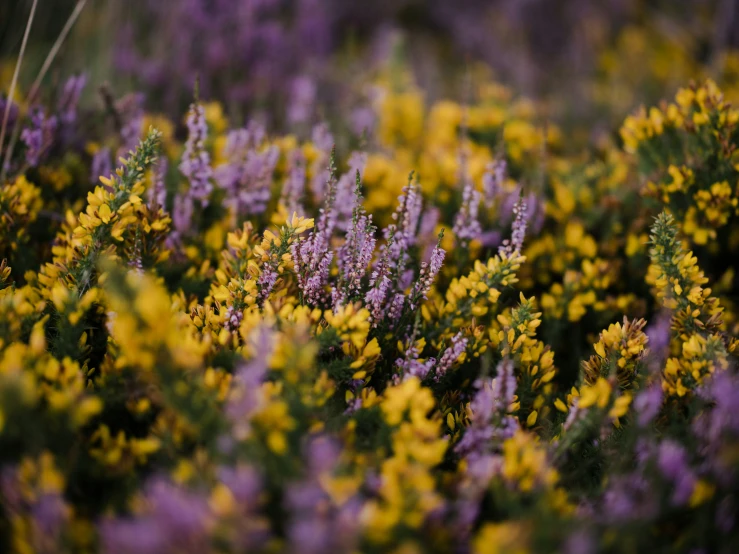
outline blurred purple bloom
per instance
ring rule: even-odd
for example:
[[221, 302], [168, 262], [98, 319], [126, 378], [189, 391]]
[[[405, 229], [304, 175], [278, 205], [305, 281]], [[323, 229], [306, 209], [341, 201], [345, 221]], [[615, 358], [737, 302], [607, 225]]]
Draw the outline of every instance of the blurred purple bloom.
[[223, 466], [218, 469], [218, 475], [219, 481], [229, 489], [241, 510], [245, 512], [254, 509], [258, 502], [258, 497], [262, 490], [262, 483], [259, 475], [254, 469], [248, 466], [241, 465], [235, 467]]
[[482, 182], [483, 186], [484, 201], [487, 208], [490, 209], [501, 194], [504, 181], [506, 177], [507, 165], [505, 159], [497, 159], [488, 165], [484, 174]]
[[193, 199], [189, 194], [180, 193], [175, 196], [173, 206], [172, 218], [174, 230], [178, 235], [185, 235], [192, 231], [192, 220], [194, 208]]
[[[18, 117], [19, 112], [19, 108], [17, 103], [13, 101], [10, 101], [10, 106], [7, 127], [9, 129], [15, 128], [14, 127]], [[4, 115], [9, 101], [4, 90], [3, 93], [0, 97], [0, 123]], [[2, 145], [6, 146], [7, 144]]]
[[312, 178], [310, 184], [315, 203], [325, 202], [326, 189], [328, 184], [331, 179], [329, 168], [330, 157], [334, 143], [334, 138], [329, 129], [327, 123], [321, 123], [313, 127], [311, 141], [318, 151], [318, 154], [311, 164], [311, 168]]
[[91, 180], [94, 186], [100, 185], [100, 176], [107, 177], [111, 176], [113, 172], [113, 168], [111, 160], [111, 153], [110, 149], [106, 147], [101, 147], [93, 156], [91, 167]]
[[698, 389], [698, 393], [707, 404], [701, 413], [696, 416], [692, 423], [692, 430], [698, 441], [698, 452], [706, 461], [706, 466], [712, 473], [716, 480], [728, 486], [736, 482], [739, 472], [734, 464], [729, 461], [731, 457], [724, 454], [729, 445], [734, 444], [739, 434], [739, 413], [736, 408], [739, 403], [739, 377], [730, 370], [720, 370], [715, 373]]
[[146, 193], [149, 207], [152, 211], [156, 212], [161, 209], [166, 213], [166, 199], [167, 193], [165, 180], [168, 168], [168, 162], [165, 156], [161, 156], [158, 160], [154, 172], [152, 185]]
[[291, 95], [287, 115], [288, 121], [293, 124], [302, 123], [309, 121], [313, 111], [317, 93], [317, 87], [315, 82], [311, 77], [305, 76], [299, 76], [292, 80]]
[[134, 151], [138, 145], [142, 132], [144, 113], [143, 107], [144, 99], [144, 95], [140, 93], [133, 93], [125, 96], [116, 102], [115, 108], [119, 115], [121, 127], [120, 129], [121, 145], [117, 152], [118, 158], [127, 156], [129, 152]]
[[190, 186], [189, 193], [193, 199], [198, 200], [204, 207], [208, 205], [208, 199], [213, 187], [211, 181], [213, 177], [213, 171], [210, 164], [210, 156], [205, 147], [208, 130], [203, 106], [198, 103], [193, 103], [190, 108], [187, 118], [188, 137], [185, 144], [185, 148], [179, 168], [182, 174], [189, 180]]
[[513, 436], [519, 426], [517, 418], [508, 414], [508, 410], [513, 401], [517, 389], [513, 360], [505, 359], [498, 364], [496, 377], [491, 380], [480, 380], [475, 383], [477, 391], [470, 404], [471, 416], [471, 422], [469, 426], [455, 448], [458, 453], [468, 458], [469, 461], [478, 460], [486, 454], [498, 451], [503, 441]]
[[678, 506], [683, 505], [688, 501], [693, 491], [696, 479], [694, 474], [688, 463], [687, 453], [683, 447], [674, 441], [668, 440], [664, 440], [660, 445], [657, 457], [657, 465], [663, 476], [674, 485], [672, 500], [673, 504]]
[[638, 473], [613, 477], [609, 483], [609, 486], [604, 495], [601, 507], [605, 518], [607, 522], [616, 523], [651, 519], [657, 514], [658, 508], [657, 496], [646, 479]]
[[357, 180], [361, 180], [363, 175], [367, 159], [366, 153], [362, 152], [353, 152], [350, 156], [347, 163], [349, 167], [347, 172], [342, 175], [339, 179], [336, 186], [337, 229], [346, 231], [352, 220], [356, 198]]
[[207, 531], [207, 523], [210, 512], [206, 495], [188, 491], [161, 478], [155, 478], [147, 484], [144, 496], [145, 514], [132, 518], [123, 518], [108, 520], [101, 523], [99, 529], [103, 551], [112, 554], [143, 554], [176, 551], [205, 551], [209, 542]]
[[159, 554], [166, 551], [169, 546], [163, 530], [159, 528], [158, 523], [152, 520], [140, 519], [127, 520], [123, 519], [103, 521], [98, 527], [102, 552], [110, 554]]
[[730, 533], [736, 527], [737, 517], [737, 511], [736, 500], [734, 496], [727, 496], [722, 499], [717, 508], [715, 518], [718, 529], [724, 533]]
[[57, 108], [61, 122], [65, 125], [71, 125], [76, 121], [77, 115], [77, 111], [80, 98], [87, 81], [87, 77], [84, 73], [77, 76], [72, 76], [65, 82], [59, 99], [57, 103]]
[[668, 311], [663, 310], [658, 313], [647, 327], [645, 332], [649, 340], [649, 351], [647, 355], [647, 365], [652, 373], [659, 372], [668, 356], [671, 337], [671, 328], [672, 314]]
[[515, 217], [512, 227], [511, 239], [505, 239], [499, 249], [500, 256], [511, 256], [515, 253], [520, 253], [523, 247], [524, 240], [526, 235], [527, 219], [527, 201], [521, 196], [513, 209]]
[[264, 212], [270, 197], [273, 174], [279, 158], [279, 149], [274, 146], [261, 150], [265, 135], [264, 127], [252, 121], [245, 129], [231, 131], [228, 136], [225, 152], [229, 162], [215, 170], [215, 177], [220, 187], [227, 192], [224, 202], [237, 217], [259, 214]]
[[584, 530], [577, 530], [571, 534], [566, 539], [562, 550], [563, 554], [593, 554], [598, 551], [597, 544], [592, 534]]
[[340, 445], [330, 438], [318, 436], [309, 440], [304, 450], [307, 473], [304, 479], [288, 484], [285, 497], [285, 507], [289, 513], [288, 536], [291, 552], [307, 553], [340, 552], [350, 552], [356, 544], [359, 526], [358, 517], [361, 505], [356, 498], [352, 498], [338, 505], [326, 494], [320, 480], [335, 470], [341, 451]]
[[644, 390], [639, 392], [634, 399], [634, 405], [637, 415], [637, 419], [640, 426], [645, 427], [651, 423], [659, 413], [662, 406], [663, 396], [661, 382], [657, 381]]
[[270, 329], [259, 329], [253, 338], [255, 355], [250, 361], [240, 363], [235, 370], [231, 392], [225, 407], [225, 412], [233, 427], [232, 434], [237, 440], [243, 440], [248, 436], [250, 429], [250, 418], [259, 405], [260, 386], [266, 376], [268, 367], [268, 361], [273, 349], [273, 339]]
[[469, 241], [479, 238], [482, 231], [478, 216], [481, 195], [474, 187], [472, 180], [465, 176], [465, 182], [463, 190], [462, 204], [455, 217], [453, 229], [454, 234], [460, 246], [464, 248], [469, 244]]
[[376, 114], [371, 108], [365, 107], [361, 107], [354, 110], [351, 115], [351, 127], [354, 134], [360, 136], [364, 134], [371, 134], [375, 128], [376, 122]]
[[296, 147], [288, 156], [288, 169], [287, 176], [281, 190], [281, 203], [285, 206], [288, 217], [294, 213], [303, 214], [304, 210], [301, 201], [305, 193], [306, 177], [306, 165], [305, 158], [300, 149]]
[[56, 116], [47, 117], [44, 109], [40, 107], [34, 107], [31, 111], [29, 125], [22, 130], [20, 137], [26, 148], [25, 154], [26, 162], [30, 167], [37, 167], [42, 161], [54, 142], [56, 130], [58, 125]]

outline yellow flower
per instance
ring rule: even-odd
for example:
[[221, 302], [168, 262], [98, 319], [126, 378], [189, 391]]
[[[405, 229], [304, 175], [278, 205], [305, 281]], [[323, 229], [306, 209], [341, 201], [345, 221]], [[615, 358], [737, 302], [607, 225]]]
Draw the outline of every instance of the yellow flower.
[[525, 524], [515, 521], [505, 521], [507, 522], [494, 524], [490, 523], [483, 525], [473, 541], [473, 550], [474, 554], [526, 554], [530, 553], [529, 542], [530, 533]]
[[351, 342], [357, 350], [364, 345], [370, 329], [369, 312], [366, 308], [361, 308], [357, 305], [352, 304], [348, 304], [337, 309], [336, 313], [330, 310], [325, 311], [324, 318], [329, 325], [336, 330], [341, 340]]
[[611, 388], [610, 383], [600, 376], [593, 385], [584, 385], [580, 390], [580, 399], [578, 405], [581, 408], [587, 408], [592, 406], [596, 406], [602, 409], [606, 407], [610, 400]]

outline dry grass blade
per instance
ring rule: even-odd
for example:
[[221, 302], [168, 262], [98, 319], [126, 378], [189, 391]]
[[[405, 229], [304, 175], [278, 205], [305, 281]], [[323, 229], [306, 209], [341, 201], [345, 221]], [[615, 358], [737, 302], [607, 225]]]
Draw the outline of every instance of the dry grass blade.
[[[74, 24], [78, 18], [87, 0], [79, 0], [54, 44], [48, 54], [30, 90], [27, 101], [27, 105], [31, 105], [39, 91], [40, 85]], [[2, 168], [0, 168], [0, 176], [4, 175], [5, 168], [9, 163], [16, 144], [20, 134], [20, 117], [14, 127], [5, 155]]]
[[2, 125], [0, 128], [0, 153], [3, 145], [13, 97], [17, 83], [19, 72], [22, 62], [35, 13], [38, 2], [38, 0], [33, 0], [33, 2], [27, 23], [22, 42], [18, 58], [12, 79], [10, 88], [8, 92], [8, 100], [3, 117]]
[[41, 69], [30, 90], [29, 97], [29, 103], [33, 101], [39, 89], [40, 85], [64, 42], [85, 5], [88, 0], [79, 0], [76, 5], [73, 11], [48, 54]]

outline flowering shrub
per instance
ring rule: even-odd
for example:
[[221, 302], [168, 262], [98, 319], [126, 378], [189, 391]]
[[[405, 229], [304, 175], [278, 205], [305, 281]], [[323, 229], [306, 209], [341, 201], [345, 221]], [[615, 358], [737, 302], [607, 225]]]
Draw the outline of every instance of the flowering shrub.
[[[466, 105], [443, 99], [429, 105], [408, 74], [379, 78], [372, 113], [377, 128], [361, 142], [333, 135], [326, 123], [314, 127], [308, 139], [272, 135], [257, 121], [231, 129], [219, 104], [195, 98], [181, 124], [145, 111], [135, 95], [107, 103], [106, 112], [117, 124], [85, 126], [76, 109], [85, 78], [71, 78], [55, 106], [2, 100], [19, 132], [17, 145], [1, 144], [0, 206], [0, 550], [16, 552], [534, 552], [735, 551], [739, 546], [739, 418], [737, 288], [734, 261], [739, 249], [739, 113], [710, 79], [678, 90], [674, 102], [637, 110], [622, 123], [619, 142], [609, 141], [580, 155], [570, 152], [557, 125], [542, 125], [537, 106], [488, 81], [477, 83]], [[98, 122], [107, 115], [90, 112], [85, 117]]]

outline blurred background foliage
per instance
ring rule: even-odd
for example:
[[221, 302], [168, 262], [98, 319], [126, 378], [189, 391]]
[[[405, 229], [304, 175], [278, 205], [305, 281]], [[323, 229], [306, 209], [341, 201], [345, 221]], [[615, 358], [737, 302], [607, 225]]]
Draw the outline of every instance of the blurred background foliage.
[[[111, 0], [88, 1], [47, 78], [51, 81], [84, 69], [90, 79], [85, 102], [101, 102], [96, 91], [106, 82], [117, 96], [133, 91], [146, 90], [146, 109], [180, 115], [192, 99], [194, 80], [199, 77], [203, 97], [223, 99], [228, 116], [237, 121], [258, 113], [275, 128], [283, 128], [291, 117], [288, 106], [310, 104], [309, 124], [339, 112], [327, 107], [361, 103], [374, 70], [401, 61], [430, 101], [443, 97], [464, 100], [466, 77], [479, 62], [492, 71], [496, 79], [545, 106], [545, 115], [572, 130], [585, 121], [603, 123], [589, 126], [591, 135], [615, 125], [636, 105], [654, 103], [691, 78], [713, 77], [731, 98], [739, 78], [739, 8], [734, 0], [572, 0], [557, 2], [545, 0], [414, 0], [359, 2], [332, 0]], [[53, 6], [40, 4], [20, 82], [28, 87], [77, 2], [73, 0], [54, 0]], [[4, 77], [11, 72], [31, 2], [27, 0], [10, 0], [0, 4], [0, 55]]]

